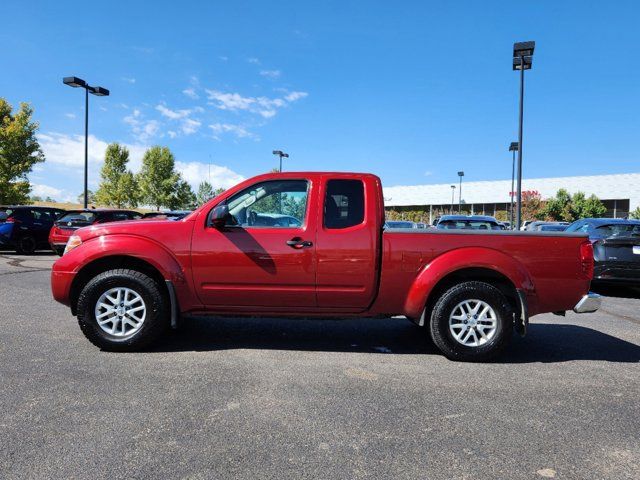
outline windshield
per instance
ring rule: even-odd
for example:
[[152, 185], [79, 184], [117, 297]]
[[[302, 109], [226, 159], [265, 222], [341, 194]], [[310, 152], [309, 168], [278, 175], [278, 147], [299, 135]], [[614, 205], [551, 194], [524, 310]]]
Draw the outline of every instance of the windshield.
[[386, 224], [388, 228], [413, 228], [414, 226], [415, 225], [411, 222], [405, 221], [390, 221], [386, 223]]
[[594, 232], [593, 231], [594, 236], [603, 237], [619, 236], [632, 235], [640, 235], [640, 224], [622, 223], [618, 223], [614, 224], [610, 224], [597, 226]]
[[75, 212], [69, 212], [65, 214], [56, 221], [57, 224], [71, 226], [85, 226], [90, 225], [95, 222], [97, 218], [97, 214], [93, 212], [83, 211], [77, 211]]
[[501, 230], [504, 228], [499, 224], [487, 221], [473, 220], [447, 220], [440, 222], [437, 226], [438, 229], [461, 229], [484, 230]]

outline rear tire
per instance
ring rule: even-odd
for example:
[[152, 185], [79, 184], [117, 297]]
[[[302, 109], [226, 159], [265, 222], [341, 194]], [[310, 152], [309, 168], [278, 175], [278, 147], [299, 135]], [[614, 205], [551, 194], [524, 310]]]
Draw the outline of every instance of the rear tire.
[[34, 253], [36, 249], [37, 244], [35, 238], [28, 236], [24, 236], [17, 240], [16, 248], [16, 252], [19, 254], [30, 255]]
[[477, 281], [467, 281], [454, 286], [445, 292], [435, 303], [430, 320], [430, 333], [435, 344], [448, 359], [459, 361], [481, 362], [488, 360], [501, 352], [511, 339], [513, 330], [513, 308], [500, 290], [490, 284]]
[[78, 299], [77, 316], [80, 328], [89, 341], [103, 350], [112, 351], [137, 351], [150, 345], [159, 338], [169, 325], [169, 303], [165, 291], [150, 277], [138, 271], [126, 269], [118, 269], [104, 272], [91, 279], [84, 287]]

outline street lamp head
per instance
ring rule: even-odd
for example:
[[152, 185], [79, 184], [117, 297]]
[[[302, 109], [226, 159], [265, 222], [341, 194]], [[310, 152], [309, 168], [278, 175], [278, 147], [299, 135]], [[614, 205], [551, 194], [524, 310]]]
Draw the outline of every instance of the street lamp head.
[[518, 42], [514, 43], [513, 50], [513, 58], [520, 57], [530, 57], [533, 55], [535, 46], [535, 41], [527, 41], [525, 42]]
[[285, 153], [283, 153], [282, 156], [284, 158], [289, 158], [289, 154]]
[[464, 171], [459, 171], [458, 174], [459, 177], [463, 177], [464, 175]]
[[509, 147], [509, 151], [512, 152], [518, 151], [518, 142], [511, 142], [511, 143]]
[[455, 185], [451, 185], [451, 188], [454, 189], [457, 187]]
[[522, 66], [524, 70], [528, 70], [532, 68], [532, 58], [531, 56], [528, 56], [524, 57], [514, 57], [513, 60], [513, 70], [521, 70]]
[[97, 96], [108, 96], [110, 92], [109, 91], [108, 89], [102, 87], [96, 86], [98, 87], [91, 87], [89, 88], [89, 92]]
[[75, 88], [80, 87], [86, 87], [86, 84], [87, 85], [85, 81], [77, 77], [71, 76], [73, 77], [64, 77], [63, 79], [63, 83], [70, 86]]
[[283, 155], [283, 152], [279, 150], [275, 150], [271, 153], [275, 155], [281, 155], [279, 156]]

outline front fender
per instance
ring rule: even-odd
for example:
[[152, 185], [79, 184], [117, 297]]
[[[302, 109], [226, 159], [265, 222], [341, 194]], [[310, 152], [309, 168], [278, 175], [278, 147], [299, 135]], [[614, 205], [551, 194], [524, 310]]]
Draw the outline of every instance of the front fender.
[[534, 292], [534, 284], [528, 271], [519, 261], [497, 250], [481, 247], [467, 247], [448, 251], [436, 257], [423, 267], [411, 286], [404, 307], [405, 315], [414, 319], [419, 318], [434, 287], [446, 276], [459, 270], [470, 268], [481, 268], [491, 270], [501, 274], [508, 278], [517, 289], [522, 289], [528, 294]]

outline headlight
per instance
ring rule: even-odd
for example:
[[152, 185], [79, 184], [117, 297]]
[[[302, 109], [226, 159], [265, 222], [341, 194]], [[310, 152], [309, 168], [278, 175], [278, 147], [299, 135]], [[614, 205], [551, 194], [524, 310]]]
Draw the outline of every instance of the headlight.
[[77, 235], [74, 235], [70, 236], [67, 243], [63, 254], [65, 254], [69, 252], [82, 244], [82, 242], [81, 238]]

